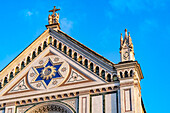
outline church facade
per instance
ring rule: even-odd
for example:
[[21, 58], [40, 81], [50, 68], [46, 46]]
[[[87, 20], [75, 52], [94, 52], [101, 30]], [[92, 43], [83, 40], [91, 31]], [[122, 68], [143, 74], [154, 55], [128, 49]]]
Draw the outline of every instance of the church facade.
[[133, 45], [130, 33], [127, 33], [127, 29], [125, 29], [124, 39], [121, 33], [120, 44], [120, 62], [116, 64], [108, 60], [79, 42], [60, 30], [59, 14], [55, 12], [61, 9], [55, 9], [48, 11], [53, 13], [48, 18], [49, 20], [46, 26], [47, 30], [46, 30], [20, 54], [0, 72], [0, 113], [146, 113], [142, 99], [140, 82], [143, 77], [142, 71], [139, 64], [135, 59]]

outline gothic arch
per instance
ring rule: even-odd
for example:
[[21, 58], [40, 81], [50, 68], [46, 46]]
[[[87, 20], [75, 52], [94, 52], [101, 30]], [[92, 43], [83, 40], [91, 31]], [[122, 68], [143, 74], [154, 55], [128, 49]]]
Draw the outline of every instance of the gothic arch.
[[[44, 113], [56, 112], [59, 113], [76, 113], [76, 111], [70, 106], [62, 102], [48, 102], [46, 103], [39, 104], [30, 108], [26, 110], [26, 113], [38, 113], [42, 110], [41, 109], [46, 111]], [[47, 109], [47, 107], [50, 108], [52, 109]]]

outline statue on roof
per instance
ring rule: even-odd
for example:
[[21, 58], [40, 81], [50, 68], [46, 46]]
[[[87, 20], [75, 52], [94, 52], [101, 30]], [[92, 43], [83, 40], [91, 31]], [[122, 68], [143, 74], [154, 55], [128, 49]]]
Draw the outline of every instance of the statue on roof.
[[59, 25], [59, 12], [58, 14], [54, 12], [61, 10], [60, 9], [56, 9], [56, 6], [53, 7], [55, 8], [51, 10], [48, 12], [53, 12], [53, 14], [48, 16], [48, 21], [49, 25], [52, 24], [57, 24], [58, 23]]

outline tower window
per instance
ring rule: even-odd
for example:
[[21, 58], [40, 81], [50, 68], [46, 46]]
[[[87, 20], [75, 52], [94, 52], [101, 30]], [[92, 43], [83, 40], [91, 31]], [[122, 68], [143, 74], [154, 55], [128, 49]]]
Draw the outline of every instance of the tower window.
[[128, 77], [128, 73], [129, 72], [125, 71], [125, 78]]
[[133, 70], [131, 70], [130, 73], [130, 77], [133, 77]]
[[120, 77], [123, 78], [123, 75], [121, 71], [120, 73]]

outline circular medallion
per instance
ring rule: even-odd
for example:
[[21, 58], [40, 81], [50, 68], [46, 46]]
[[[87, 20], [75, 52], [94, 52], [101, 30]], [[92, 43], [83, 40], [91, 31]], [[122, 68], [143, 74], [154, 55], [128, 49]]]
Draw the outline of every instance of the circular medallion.
[[[59, 86], [60, 85], [64, 82], [68, 75], [70, 70], [70, 67], [68, 63], [64, 60], [58, 56], [53, 55], [51, 56], [45, 57], [41, 59], [33, 65], [33, 67], [29, 70], [28, 75], [28, 82], [31, 87], [35, 89], [47, 89]], [[43, 62], [43, 64], [41, 63], [39, 62]]]

